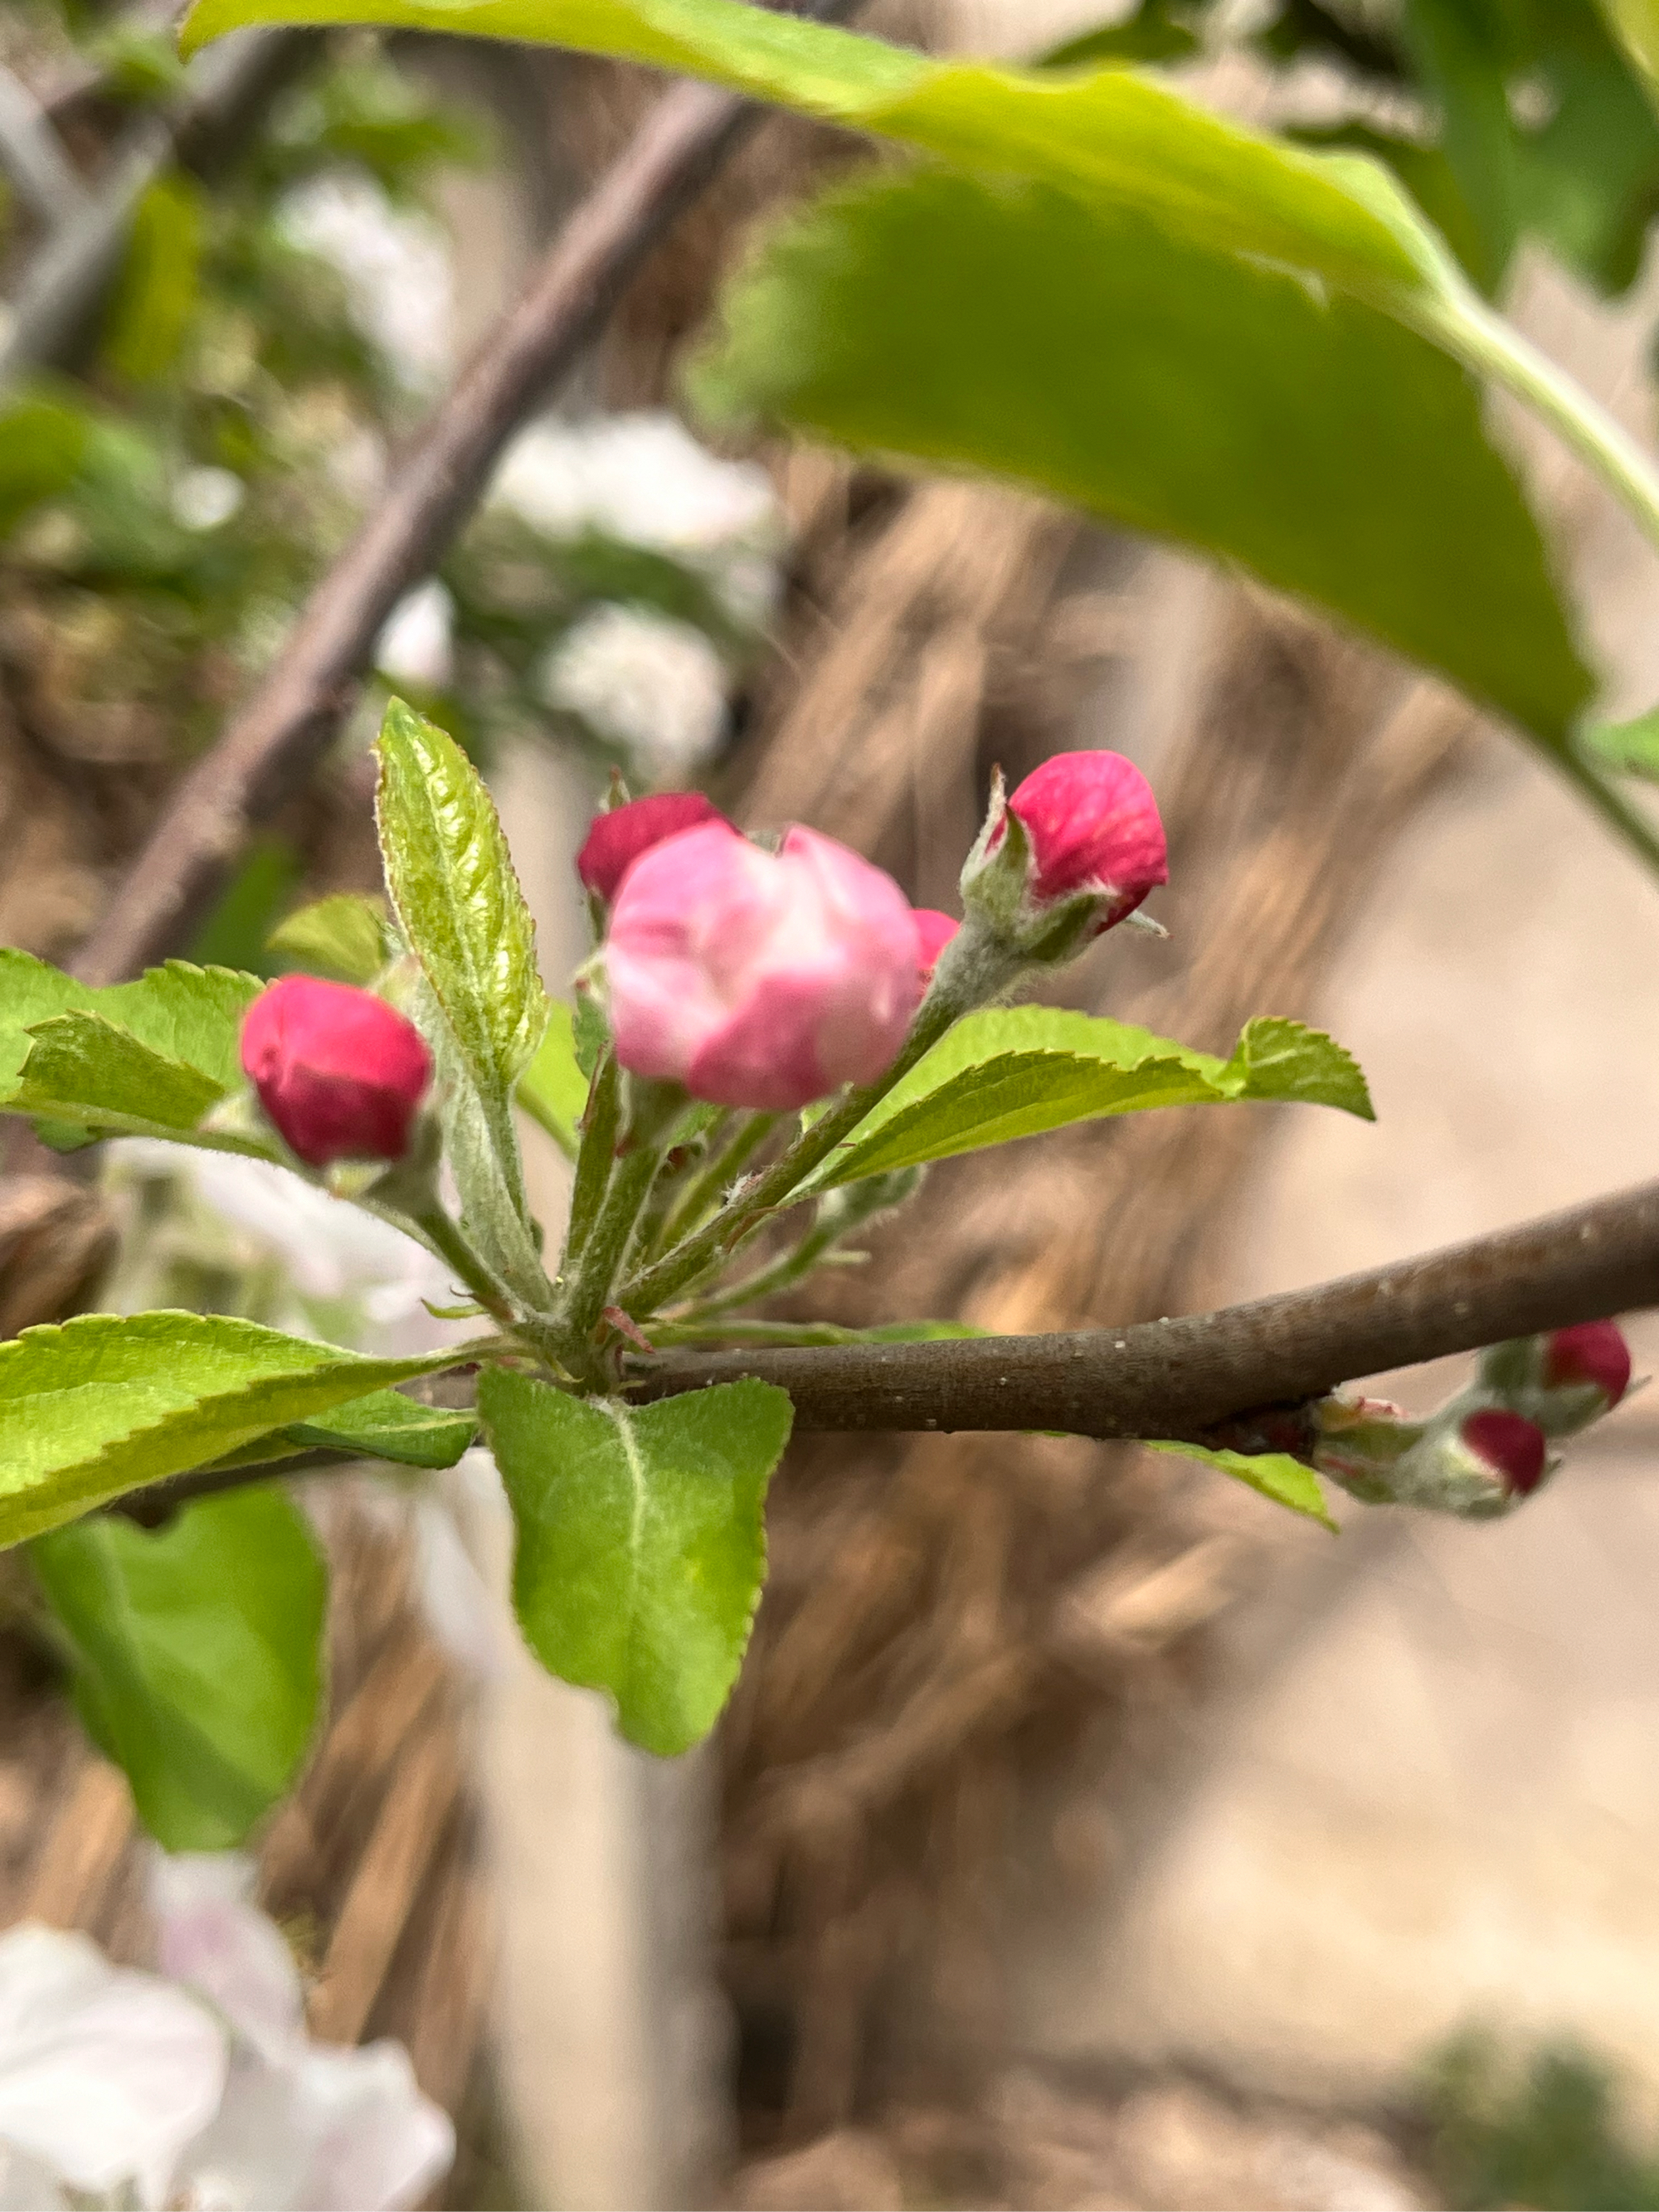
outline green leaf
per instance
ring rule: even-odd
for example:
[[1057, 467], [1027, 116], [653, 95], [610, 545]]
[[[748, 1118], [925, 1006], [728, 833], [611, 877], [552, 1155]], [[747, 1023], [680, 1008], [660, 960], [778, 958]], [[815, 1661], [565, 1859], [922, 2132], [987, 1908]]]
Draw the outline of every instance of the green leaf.
[[294, 1784], [315, 1728], [322, 1686], [325, 1570], [301, 1515], [277, 1489], [261, 1486], [194, 1504], [153, 1534], [114, 1516], [98, 1516], [36, 1540], [29, 1557], [71, 1650], [74, 1696], [88, 1735], [127, 1775], [143, 1824], [168, 1851], [234, 1848]]
[[1507, 72], [1499, 27], [1482, 10], [1469, 9], [1466, 0], [1407, 0], [1405, 29], [1428, 92], [1441, 109], [1440, 148], [1459, 187], [1480, 244], [1474, 273], [1483, 291], [1495, 294], [1507, 270], [1520, 233], [1519, 139], [1510, 106]]
[[567, 1681], [610, 1692], [623, 1735], [663, 1757], [686, 1751], [712, 1729], [737, 1677], [764, 1575], [764, 1492], [788, 1437], [793, 1412], [785, 1393], [757, 1381], [741, 1381], [636, 1408], [616, 1401], [581, 1401], [507, 1369], [488, 1368], [480, 1380], [479, 1408], [516, 1520], [514, 1601], [526, 1639], [544, 1665]]
[[1297, 1513], [1316, 1521], [1334, 1533], [1340, 1533], [1328, 1508], [1315, 1471], [1286, 1454], [1246, 1455], [1229, 1450], [1211, 1450], [1182, 1442], [1147, 1440], [1146, 1449], [1202, 1462], [1241, 1481], [1261, 1494]]
[[1050, 189], [932, 173], [841, 188], [777, 232], [725, 296], [726, 340], [695, 369], [693, 393], [722, 419], [775, 417], [854, 449], [988, 471], [1035, 485], [1127, 526], [1237, 562], [1436, 670], [1559, 750], [1592, 690], [1558, 597], [1537, 529], [1510, 472], [1486, 440], [1474, 384], [1433, 344], [1359, 300], [1330, 294], [1284, 268], [1225, 255], [1127, 205], [1083, 202]]
[[1659, 0], [1601, 0], [1601, 11], [1613, 32], [1640, 73], [1659, 106]]
[[1338, 284], [1413, 292], [1438, 286], [1443, 269], [1437, 250], [1385, 173], [1293, 150], [1217, 118], [1162, 86], [1121, 70], [1073, 76], [969, 62], [937, 62], [878, 40], [733, 0], [197, 0], [180, 35], [186, 52], [236, 26], [256, 22], [355, 22], [566, 46], [703, 76], [757, 98], [927, 150], [965, 167], [1039, 179], [1096, 204], [1140, 210], [1173, 234], [1299, 267]]
[[1615, 724], [1590, 724], [1582, 732], [1580, 741], [1586, 750], [1613, 770], [1659, 782], [1659, 706], [1625, 722]]
[[77, 408], [46, 397], [30, 395], [0, 409], [0, 538], [3, 538], [33, 507], [68, 490], [76, 477], [88, 442], [89, 425], [86, 415]]
[[577, 1060], [574, 1015], [570, 1006], [554, 1001], [542, 1043], [520, 1080], [517, 1094], [520, 1103], [560, 1146], [568, 1158], [574, 1159], [580, 1143], [580, 1123], [587, 1103], [588, 1080]]
[[398, 921], [482, 1092], [507, 1098], [540, 1042], [549, 1018], [549, 1001], [536, 966], [534, 928], [490, 795], [466, 756], [447, 733], [394, 698], [388, 705], [378, 746], [380, 766], [377, 811], [389, 890]]
[[125, 263], [111, 307], [103, 343], [103, 360], [118, 375], [134, 384], [155, 383], [174, 366], [194, 310], [198, 291], [205, 208], [200, 186], [182, 171], [173, 171], [158, 177], [143, 193], [136, 210]]
[[398, 924], [420, 967], [423, 985], [412, 1010], [434, 1053], [450, 1160], [459, 1188], [465, 1225], [485, 1261], [533, 1310], [548, 1310], [554, 1301], [532, 1239], [513, 1110], [515, 1087], [545, 1032], [550, 1006], [536, 968], [533, 927], [492, 800], [466, 756], [447, 734], [395, 698], [388, 705], [380, 736], [377, 815], [387, 884]]
[[323, 1419], [289, 1425], [283, 1433], [298, 1447], [351, 1450], [361, 1455], [434, 1470], [453, 1467], [474, 1443], [478, 1421], [471, 1411], [426, 1406], [395, 1390], [383, 1390], [349, 1402]]
[[286, 917], [269, 935], [266, 950], [295, 968], [363, 988], [372, 983], [397, 951], [384, 900], [353, 894], [339, 894], [310, 903]]
[[1218, 1080], [1230, 1096], [1248, 1099], [1326, 1105], [1369, 1121], [1376, 1118], [1364, 1073], [1347, 1050], [1324, 1033], [1284, 1018], [1256, 1017], [1246, 1024], [1234, 1053]]
[[12, 948], [0, 948], [0, 1108], [9, 1103], [8, 1095], [31, 1049], [30, 1032], [36, 1025], [66, 1013], [91, 1013], [117, 1025], [156, 1054], [197, 1070], [226, 1091], [240, 1084], [240, 1033], [247, 1008], [265, 987], [259, 977], [173, 961], [134, 981], [101, 988], [88, 987], [42, 961]]
[[1132, 16], [1075, 36], [1041, 57], [1045, 68], [1095, 66], [1115, 63], [1158, 64], [1186, 60], [1199, 53], [1200, 43], [1197, 34], [1171, 9], [1169, 0], [1143, 0]]
[[34, 1041], [20, 1078], [4, 1101], [6, 1109], [73, 1123], [99, 1135], [145, 1135], [171, 1138], [193, 1133], [203, 1115], [225, 1095], [223, 1085], [185, 1063], [165, 1058], [100, 1015], [80, 1012], [61, 1015], [36, 1026], [31, 1034]]
[[1259, 1018], [1248, 1025], [1227, 1062], [1110, 1019], [1038, 1006], [983, 1010], [963, 1019], [878, 1103], [803, 1188], [823, 1188], [1057, 1128], [1077, 1121], [1165, 1106], [1206, 1104], [1241, 1099], [1323, 1103], [1373, 1119], [1363, 1075], [1346, 1051], [1323, 1034], [1278, 1018]]
[[66, 1522], [118, 1494], [227, 1456], [275, 1429], [315, 1419], [378, 1389], [457, 1364], [454, 1352], [374, 1359], [229, 1317], [161, 1311], [127, 1317], [91, 1314], [58, 1326], [34, 1328], [0, 1346], [0, 1546], [8, 1546]]

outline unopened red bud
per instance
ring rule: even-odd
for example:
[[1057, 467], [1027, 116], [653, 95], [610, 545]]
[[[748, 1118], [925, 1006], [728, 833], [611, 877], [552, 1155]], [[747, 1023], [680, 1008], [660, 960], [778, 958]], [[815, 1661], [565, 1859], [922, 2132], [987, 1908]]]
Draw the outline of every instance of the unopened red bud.
[[929, 979], [945, 945], [957, 933], [960, 924], [952, 917], [940, 911], [917, 908], [912, 911], [916, 931], [918, 963], [920, 972], [924, 980]]
[[1097, 893], [1107, 902], [1095, 933], [1111, 927], [1138, 908], [1151, 890], [1168, 880], [1166, 839], [1152, 791], [1139, 770], [1126, 758], [1108, 750], [1060, 753], [1043, 763], [1012, 792], [1007, 805], [1024, 827], [1032, 847], [1031, 896], [1041, 904], [1081, 890]]
[[433, 1063], [416, 1027], [392, 1006], [367, 991], [307, 976], [293, 975], [280, 979], [254, 1001], [243, 1022], [240, 1060], [268, 1116], [297, 1158], [319, 1170], [345, 1158], [400, 1161], [408, 1152], [413, 1120], [430, 1080]]
[[1462, 1421], [1459, 1432], [1463, 1444], [1498, 1477], [1513, 1494], [1527, 1495], [1535, 1489], [1546, 1471], [1547, 1445], [1544, 1433], [1534, 1422], [1504, 1408], [1489, 1408], [1472, 1413]]
[[1604, 1320], [1557, 1330], [1547, 1339], [1544, 1349], [1544, 1378], [1548, 1389], [1588, 1385], [1600, 1391], [1610, 1408], [1618, 1404], [1629, 1387], [1632, 1364], [1628, 1346], [1617, 1323]]
[[706, 795], [693, 791], [650, 795], [626, 804], [595, 819], [576, 858], [577, 872], [585, 887], [607, 902], [613, 902], [628, 868], [640, 855], [679, 832], [714, 822], [732, 829]]

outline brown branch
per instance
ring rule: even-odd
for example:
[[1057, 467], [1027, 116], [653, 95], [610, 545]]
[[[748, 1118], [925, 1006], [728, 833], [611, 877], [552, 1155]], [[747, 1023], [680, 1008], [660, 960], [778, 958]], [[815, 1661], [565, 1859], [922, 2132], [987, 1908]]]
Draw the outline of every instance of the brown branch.
[[788, 1391], [800, 1431], [1063, 1431], [1099, 1437], [1218, 1441], [1216, 1429], [1259, 1408], [1300, 1406], [1346, 1381], [1526, 1335], [1659, 1304], [1659, 1183], [1650, 1183], [1504, 1231], [1338, 1280], [1206, 1314], [1103, 1330], [904, 1344], [666, 1354], [629, 1364], [629, 1394], [641, 1401], [750, 1376]]
[[[628, 1393], [636, 1403], [745, 1377], [769, 1382], [790, 1393], [798, 1431], [1056, 1431], [1105, 1439], [1169, 1439], [1248, 1451], [1300, 1449], [1313, 1431], [1297, 1418], [1339, 1383], [1518, 1337], [1659, 1304], [1659, 1182], [1390, 1266], [1207, 1314], [1086, 1332], [810, 1349], [671, 1354], [632, 1363]], [[190, 1499], [275, 1479], [362, 1467], [361, 1458], [323, 1449], [259, 1465], [184, 1473], [112, 1502], [109, 1509], [154, 1528]]]
[[[268, 815], [302, 786], [337, 726], [381, 627], [406, 588], [428, 571], [468, 515], [507, 440], [598, 335], [646, 256], [713, 177], [760, 111], [731, 95], [688, 83], [665, 93], [586, 199], [426, 423], [374, 511], [313, 593], [279, 657], [210, 753], [187, 775], [74, 965], [85, 981], [114, 981], [175, 951], [223, 881], [254, 821]], [[840, 13], [831, 3], [805, 12]]]

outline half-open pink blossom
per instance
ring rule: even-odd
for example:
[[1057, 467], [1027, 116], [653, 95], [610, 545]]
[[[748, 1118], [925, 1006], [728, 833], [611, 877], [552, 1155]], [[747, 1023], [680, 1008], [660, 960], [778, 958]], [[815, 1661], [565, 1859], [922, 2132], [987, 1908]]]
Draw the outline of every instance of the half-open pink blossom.
[[1609, 1409], [1620, 1402], [1628, 1388], [1632, 1372], [1632, 1359], [1627, 1342], [1615, 1322], [1604, 1321], [1573, 1326], [1553, 1332], [1547, 1340], [1544, 1352], [1544, 1377], [1548, 1389], [1588, 1385], [1601, 1392]]
[[956, 919], [939, 910], [916, 908], [912, 911], [916, 933], [918, 961], [923, 980], [930, 979], [944, 948], [957, 933], [961, 926]]
[[774, 855], [714, 822], [656, 844], [629, 867], [613, 906], [605, 954], [612, 1031], [618, 1063], [641, 1076], [681, 1083], [696, 1097], [724, 1105], [786, 1112], [883, 1073], [898, 1053], [922, 994], [916, 929], [908, 904], [891, 878], [836, 842], [803, 828], [792, 828]]
[[302, 975], [280, 979], [254, 1001], [243, 1022], [240, 1060], [267, 1115], [297, 1157], [316, 1169], [348, 1158], [398, 1161], [407, 1153], [413, 1120], [431, 1078], [432, 1064], [426, 1045], [413, 1024], [387, 1003], [362, 989]]
[[1109, 750], [1086, 750], [1055, 755], [1024, 780], [1009, 797], [1008, 809], [1019, 818], [1030, 841], [1033, 860], [1030, 894], [1040, 904], [1085, 890], [1097, 893], [1106, 903], [1095, 933], [1114, 926], [1138, 907], [1152, 889], [1168, 881], [1166, 839], [1155, 799], [1147, 781], [1128, 759]]
[[642, 854], [660, 842], [687, 830], [711, 822], [732, 829], [705, 794], [695, 792], [675, 792], [648, 795], [596, 817], [576, 859], [576, 870], [584, 887], [608, 902], [613, 900], [629, 866]]

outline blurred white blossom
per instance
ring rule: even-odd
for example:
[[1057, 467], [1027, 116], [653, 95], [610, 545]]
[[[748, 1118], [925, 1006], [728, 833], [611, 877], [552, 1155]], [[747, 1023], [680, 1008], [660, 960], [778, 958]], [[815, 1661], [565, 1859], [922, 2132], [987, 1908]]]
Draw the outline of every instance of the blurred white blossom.
[[189, 469], [178, 478], [173, 491], [172, 506], [174, 517], [182, 526], [199, 532], [216, 529], [231, 518], [242, 505], [246, 491], [243, 480], [228, 469], [206, 465]]
[[[277, 1262], [294, 1295], [277, 1323], [298, 1333], [318, 1333], [305, 1302], [326, 1303], [334, 1322], [355, 1315], [359, 1347], [390, 1355], [437, 1347], [468, 1334], [470, 1324], [437, 1321], [422, 1303], [455, 1304], [457, 1291], [445, 1264], [389, 1224], [273, 1164], [148, 1139], [120, 1139], [106, 1148], [109, 1170], [118, 1182], [124, 1176], [176, 1179], [216, 1219], [244, 1267]], [[186, 1244], [193, 1230], [186, 1220], [173, 1233]]]
[[453, 597], [441, 580], [431, 577], [404, 595], [393, 610], [381, 630], [374, 649], [374, 666], [393, 684], [408, 684], [436, 691], [448, 685], [453, 673]]
[[544, 420], [523, 430], [506, 450], [489, 494], [551, 538], [573, 538], [592, 531], [639, 546], [683, 556], [739, 549], [775, 550], [781, 538], [781, 518], [770, 478], [757, 464], [722, 459], [701, 446], [672, 414], [643, 410], [575, 421]]
[[403, 2049], [388, 2042], [358, 2050], [315, 2045], [306, 2035], [299, 1974], [277, 1929], [249, 1901], [252, 1869], [246, 1860], [229, 1855], [160, 1860], [153, 1885], [161, 1975], [113, 1967], [88, 1939], [27, 1924], [0, 1938], [0, 2204], [65, 2212], [71, 2207], [137, 2205], [149, 2212], [387, 2212], [417, 2203], [452, 2162], [454, 2133], [447, 2117], [419, 2092]]
[[720, 656], [701, 630], [646, 608], [607, 604], [592, 609], [568, 631], [548, 659], [539, 683], [547, 703], [579, 714], [596, 732], [628, 749], [653, 780], [675, 781], [687, 775], [716, 751], [726, 721], [726, 673]]
[[441, 382], [452, 364], [453, 282], [447, 244], [437, 222], [417, 211], [395, 207], [379, 184], [365, 173], [329, 172], [309, 179], [288, 194], [278, 210], [279, 226], [291, 242], [333, 264], [347, 285], [351, 314], [361, 332], [378, 346], [402, 381], [412, 390], [425, 391]]

